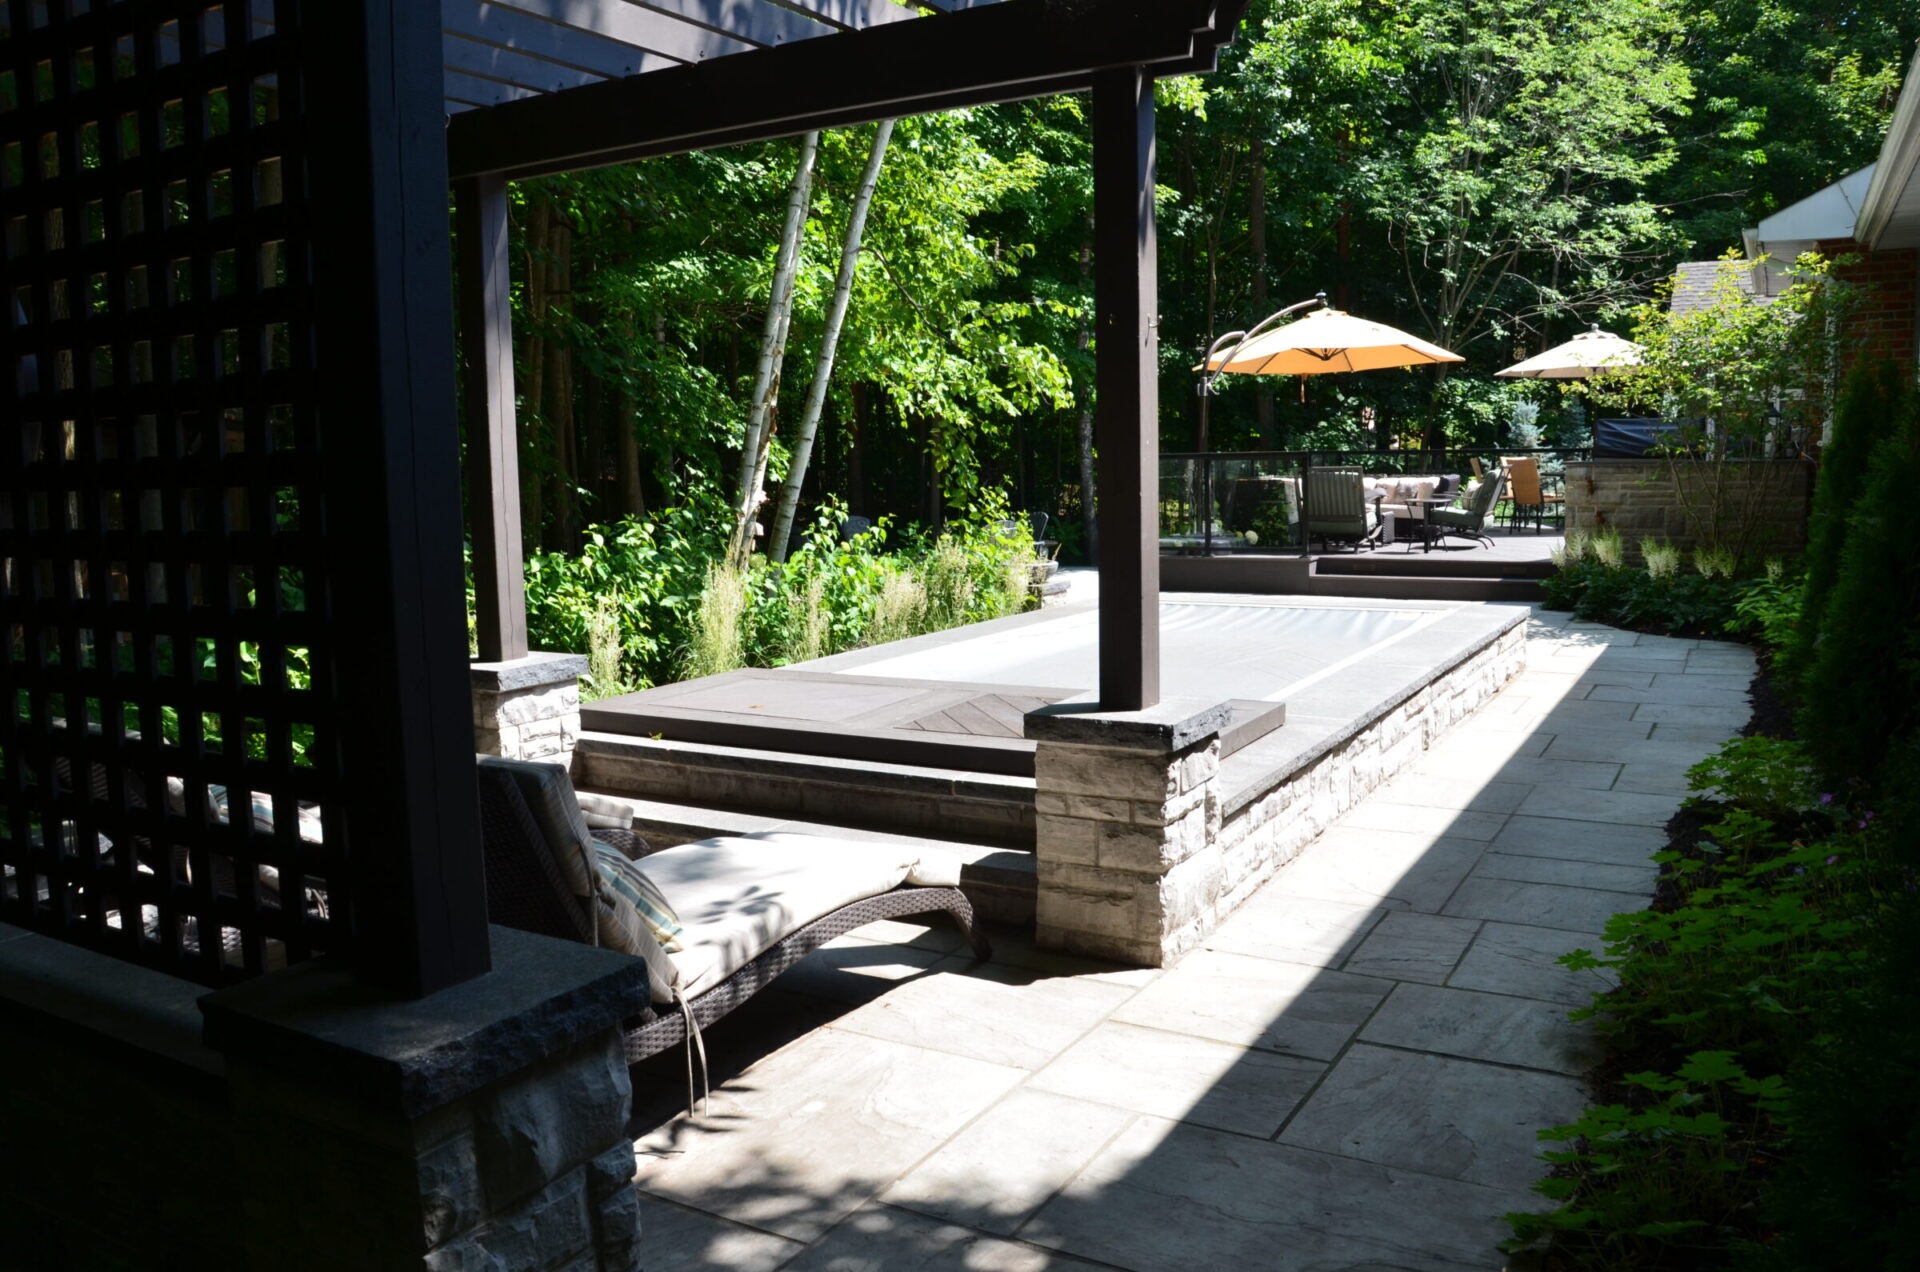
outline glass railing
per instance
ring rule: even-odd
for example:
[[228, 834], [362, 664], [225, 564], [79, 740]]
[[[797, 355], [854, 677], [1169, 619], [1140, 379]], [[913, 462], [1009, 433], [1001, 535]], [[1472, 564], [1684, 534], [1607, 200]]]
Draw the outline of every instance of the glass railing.
[[1302, 496], [1310, 469], [1335, 467], [1357, 469], [1368, 478], [1451, 477], [1450, 488], [1463, 491], [1480, 476], [1513, 458], [1532, 457], [1537, 463], [1544, 491], [1557, 494], [1566, 464], [1590, 458], [1589, 448], [1463, 448], [1446, 450], [1217, 452], [1208, 454], [1162, 453], [1159, 464], [1159, 541], [1162, 552], [1206, 554], [1298, 554], [1308, 549]]

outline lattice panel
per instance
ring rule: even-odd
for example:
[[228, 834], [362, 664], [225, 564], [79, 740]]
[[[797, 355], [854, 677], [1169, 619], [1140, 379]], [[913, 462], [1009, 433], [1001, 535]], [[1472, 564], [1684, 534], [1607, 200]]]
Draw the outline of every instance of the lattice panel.
[[5, 265], [0, 297], [0, 376], [13, 383], [16, 404], [0, 416], [0, 616], [6, 640], [0, 724], [0, 918], [212, 984], [341, 947], [351, 921], [326, 891], [346, 848], [335, 753], [317, 417], [298, 3], [238, 0], [223, 4], [0, 0], [0, 215]]

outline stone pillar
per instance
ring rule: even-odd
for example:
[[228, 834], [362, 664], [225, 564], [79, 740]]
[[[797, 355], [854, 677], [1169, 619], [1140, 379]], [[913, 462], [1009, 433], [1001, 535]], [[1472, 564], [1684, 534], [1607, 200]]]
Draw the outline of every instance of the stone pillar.
[[1230, 706], [1189, 699], [1169, 699], [1143, 711], [1105, 713], [1065, 703], [1026, 716], [1025, 735], [1036, 742], [1036, 938], [1039, 945], [1146, 966], [1162, 966], [1198, 944], [1213, 927], [1223, 887], [1218, 780], [1221, 732], [1229, 719]]
[[632, 1100], [618, 1023], [647, 1000], [644, 963], [606, 950], [493, 927], [493, 972], [415, 1001], [380, 995], [321, 960], [264, 976], [201, 999], [207, 1044], [224, 1054], [239, 1193], [229, 1204], [250, 1266], [280, 1269], [565, 1269], [569, 1272], [628, 1272], [639, 1267], [639, 1215], [632, 1146], [624, 1131]]
[[579, 679], [589, 666], [584, 655], [538, 652], [506, 662], [475, 662], [471, 664], [476, 752], [518, 759], [552, 761], [569, 767], [581, 726]]

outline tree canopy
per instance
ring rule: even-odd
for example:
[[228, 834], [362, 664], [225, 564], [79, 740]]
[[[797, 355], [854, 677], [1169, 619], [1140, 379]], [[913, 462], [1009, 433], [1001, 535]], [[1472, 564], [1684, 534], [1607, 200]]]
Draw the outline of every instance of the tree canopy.
[[[1520, 403], [1554, 434], [1571, 426], [1551, 386], [1490, 381], [1488, 372], [1600, 320], [1618, 327], [1679, 259], [1717, 254], [1759, 217], [1870, 161], [1883, 133], [1920, 16], [1905, 0], [1715, 0], [1257, 0], [1217, 74], [1160, 84], [1162, 448], [1193, 448], [1201, 427], [1191, 368], [1212, 338], [1325, 288], [1336, 305], [1446, 345], [1469, 359], [1449, 371], [1382, 372], [1281, 383], [1234, 377], [1208, 410], [1211, 447], [1504, 443]], [[1082, 449], [1092, 392], [1090, 147], [1084, 99], [1068, 96], [899, 120], [867, 212], [798, 516], [836, 496], [855, 514], [935, 524], [991, 487], [1072, 527], [1084, 503]], [[683, 501], [690, 484], [726, 498], [745, 432], [797, 139], [650, 161], [515, 186], [516, 306], [527, 535], [542, 547], [569, 549], [587, 525]], [[775, 414], [768, 485], [783, 479], [830, 309], [873, 127], [824, 132], [798, 249], [784, 391]]]

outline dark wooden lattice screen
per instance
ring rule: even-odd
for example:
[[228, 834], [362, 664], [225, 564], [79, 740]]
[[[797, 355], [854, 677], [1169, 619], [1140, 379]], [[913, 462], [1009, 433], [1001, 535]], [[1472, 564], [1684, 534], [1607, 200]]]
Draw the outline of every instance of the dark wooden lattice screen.
[[283, 29], [296, 6], [253, 0], [215, 4], [0, 0], [0, 226], [4, 231], [0, 372], [16, 391], [0, 419], [0, 619], [5, 631], [4, 711], [0, 713], [0, 918], [213, 984], [336, 948], [352, 924], [346, 897], [328, 891], [343, 857], [346, 828], [327, 748], [338, 747], [316, 410], [302, 42]]

